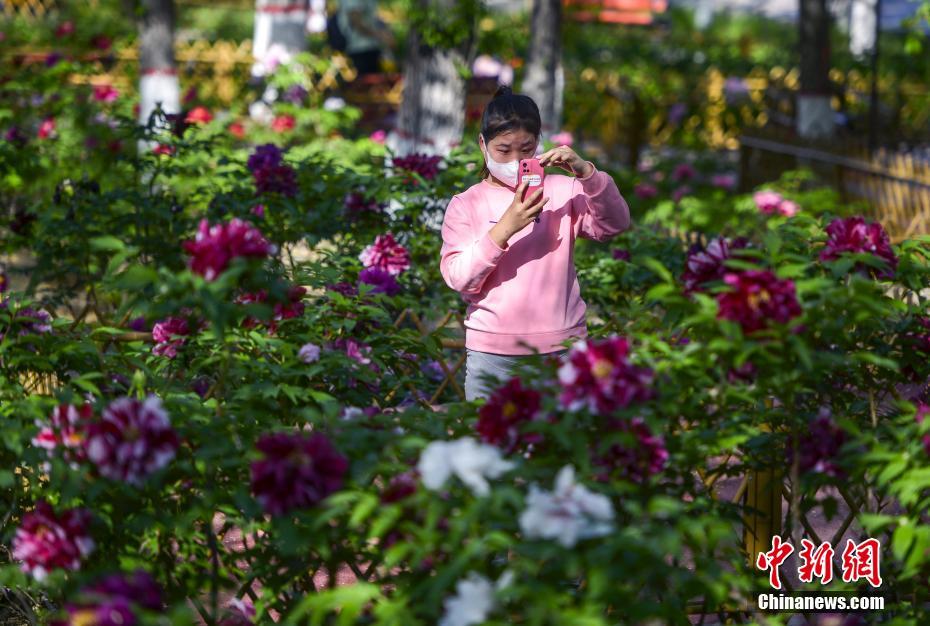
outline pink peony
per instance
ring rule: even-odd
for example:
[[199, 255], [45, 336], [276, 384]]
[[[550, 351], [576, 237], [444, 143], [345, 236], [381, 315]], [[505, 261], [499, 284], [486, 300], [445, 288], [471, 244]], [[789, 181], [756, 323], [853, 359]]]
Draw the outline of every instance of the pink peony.
[[769, 190], [762, 190], [754, 193], [753, 198], [758, 210], [762, 213], [768, 215], [775, 213], [783, 199], [779, 193]]
[[238, 139], [241, 139], [245, 137], [246, 132], [244, 124], [240, 121], [237, 120], [232, 122], [228, 125], [227, 129], [230, 134]]
[[658, 190], [656, 186], [648, 183], [639, 183], [634, 186], [634, 192], [637, 197], [644, 200], [655, 198], [658, 194]]
[[497, 388], [486, 403], [479, 410], [479, 417], [476, 427], [482, 441], [503, 448], [506, 454], [510, 453], [519, 445], [533, 442], [538, 439], [538, 435], [521, 432], [522, 426], [536, 418], [541, 406], [541, 394], [535, 390], [523, 387], [518, 377], [512, 377], [504, 385]]
[[410, 267], [410, 256], [407, 249], [395, 241], [393, 234], [387, 233], [376, 237], [374, 244], [367, 246], [358, 257], [366, 267], [379, 267], [394, 275], [398, 275]]
[[832, 221], [827, 227], [828, 240], [819, 258], [824, 261], [837, 259], [845, 253], [866, 253], [871, 254], [884, 261], [888, 265], [885, 269], [877, 272], [874, 268], [867, 267], [862, 264], [857, 264], [857, 269], [882, 278], [892, 278], [896, 269], [898, 260], [893, 250], [887, 233], [881, 225], [876, 222], [866, 223], [862, 217], [839, 218]]
[[55, 134], [56, 126], [56, 120], [52, 117], [47, 117], [39, 125], [37, 136], [41, 139], [46, 139], [51, 137]]
[[629, 360], [629, 344], [625, 338], [615, 336], [598, 341], [584, 340], [575, 343], [567, 355], [561, 358], [563, 363], [557, 372], [562, 388], [560, 404], [572, 412], [586, 407], [591, 413], [608, 414], [637, 402], [650, 399], [654, 394], [652, 389], [653, 373], [651, 369], [634, 366]]
[[710, 282], [722, 279], [725, 273], [729, 271], [724, 262], [731, 257], [731, 250], [746, 248], [748, 243], [745, 239], [739, 238], [731, 243], [723, 237], [717, 237], [708, 242], [706, 248], [698, 247], [690, 252], [686, 262], [686, 269], [682, 276], [686, 293], [693, 293], [701, 290]]
[[93, 88], [93, 98], [95, 101], [109, 103], [113, 102], [118, 98], [119, 92], [111, 85], [106, 84], [102, 85], [95, 85]]
[[79, 407], [69, 404], [61, 404], [53, 410], [48, 423], [36, 422], [41, 431], [31, 440], [34, 446], [45, 448], [50, 458], [56, 449], [61, 449], [63, 458], [74, 467], [86, 458], [84, 447], [87, 431], [87, 427], [93, 416], [93, 409], [91, 405], [85, 403]]
[[39, 581], [44, 580], [50, 571], [61, 568], [74, 571], [79, 569], [82, 559], [94, 551], [95, 545], [89, 534], [88, 529], [91, 517], [89, 511], [82, 509], [72, 509], [64, 511], [58, 516], [46, 501], [38, 501], [34, 510], [25, 514], [12, 542], [12, 555], [14, 559], [21, 562], [21, 569]]
[[335, 449], [327, 437], [317, 431], [309, 435], [280, 433], [263, 435], [255, 446], [263, 455], [263, 459], [251, 463], [251, 487], [253, 493], [266, 512], [272, 515], [280, 515], [295, 509], [312, 507], [342, 487], [349, 465], [348, 460]]
[[105, 409], [101, 420], [90, 424], [86, 444], [87, 456], [97, 467], [101, 475], [114, 480], [119, 480], [138, 486], [151, 474], [165, 467], [174, 457], [179, 444], [178, 438], [170, 423], [169, 417], [162, 407], [161, 399], [156, 396], [149, 396], [143, 401], [127, 397], [116, 399]]
[[60, 38], [67, 37], [75, 32], [75, 28], [74, 24], [71, 20], [67, 20], [58, 26], [55, 31], [55, 35]]
[[771, 322], [786, 323], [803, 312], [796, 297], [794, 281], [778, 279], [772, 272], [765, 270], [748, 270], [737, 273], [726, 273], [723, 278], [725, 283], [731, 287], [730, 291], [718, 294], [717, 299], [719, 307], [718, 318], [731, 320], [739, 323], [746, 334], [751, 333], [767, 327]]
[[186, 319], [177, 317], [169, 317], [155, 324], [152, 330], [152, 337], [156, 344], [152, 350], [153, 354], [170, 358], [177, 356], [177, 349], [185, 343], [185, 337], [191, 333]]
[[561, 132], [554, 134], [550, 137], [550, 141], [558, 146], [572, 146], [574, 142], [573, 136], [571, 132], [563, 130]]
[[387, 134], [384, 130], [378, 129], [370, 134], [369, 138], [376, 143], [380, 144], [384, 144], [386, 140]]
[[215, 280], [217, 276], [225, 270], [233, 259], [239, 257], [264, 258], [273, 252], [273, 246], [266, 241], [259, 230], [238, 218], [233, 218], [229, 223], [210, 226], [205, 218], [201, 220], [198, 232], [194, 240], [184, 242], [184, 249], [191, 254], [190, 267], [194, 272], [203, 276], [209, 281]]

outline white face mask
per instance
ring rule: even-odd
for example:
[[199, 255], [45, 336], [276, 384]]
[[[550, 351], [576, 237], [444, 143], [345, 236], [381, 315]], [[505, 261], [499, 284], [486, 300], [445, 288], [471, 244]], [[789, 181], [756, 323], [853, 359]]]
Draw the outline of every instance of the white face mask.
[[[490, 157], [486, 146], [483, 154], [485, 154], [487, 167], [492, 176], [493, 176], [505, 184], [512, 187], [516, 187], [517, 183], [519, 166], [519, 159], [504, 163], [498, 162]], [[535, 153], [537, 157], [540, 153], [541, 144], [537, 144]]]

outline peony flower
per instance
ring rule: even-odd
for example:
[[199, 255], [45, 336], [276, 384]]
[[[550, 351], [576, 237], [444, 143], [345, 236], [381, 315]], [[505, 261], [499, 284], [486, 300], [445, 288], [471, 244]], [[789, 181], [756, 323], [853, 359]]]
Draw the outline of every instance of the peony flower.
[[771, 322], [786, 323], [803, 312], [796, 297], [794, 281], [778, 279], [771, 271], [748, 270], [742, 272], [725, 274], [724, 282], [731, 287], [730, 291], [718, 294], [717, 301], [719, 306], [718, 319], [728, 319], [739, 323], [746, 334], [751, 333], [767, 327]]
[[[287, 289], [286, 302], [275, 302], [273, 307], [272, 320], [268, 325], [269, 332], [274, 333], [277, 329], [277, 323], [285, 319], [292, 319], [302, 316], [305, 310], [305, 305], [302, 301], [307, 289], [301, 286], [292, 286]], [[239, 296], [234, 300], [238, 304], [263, 303], [267, 301], [268, 295], [267, 291], [263, 289], [253, 293], [246, 293]], [[262, 321], [249, 315], [242, 322], [243, 327], [250, 328], [260, 325]]]
[[[829, 409], [824, 408], [799, 436], [798, 447], [799, 452], [798, 456], [799, 470], [804, 473], [811, 472], [839, 478], [844, 477], [845, 473], [838, 464], [836, 460], [840, 450], [847, 440], [847, 435], [830, 417], [831, 413]], [[793, 440], [789, 439], [786, 448], [788, 464], [793, 464], [795, 455]]]
[[266, 208], [264, 204], [258, 204], [251, 208], [250, 212], [254, 215], [259, 218], [265, 218], [265, 212]]
[[379, 129], [374, 131], [370, 134], [369, 139], [376, 143], [380, 144], [384, 144], [386, 140], [387, 134], [383, 129]]
[[762, 190], [754, 193], [753, 198], [757, 208], [762, 213], [768, 215], [774, 214], [783, 200], [783, 197], [777, 192], [769, 190]]
[[4, 133], [4, 140], [19, 147], [24, 146], [28, 141], [27, 137], [18, 127], [12, 126]]
[[21, 562], [21, 569], [40, 582], [46, 579], [48, 573], [55, 569], [78, 570], [82, 559], [94, 551], [95, 545], [89, 534], [90, 512], [84, 509], [68, 509], [57, 515], [46, 501], [38, 501], [34, 510], [25, 514], [12, 540], [12, 555], [14, 559]]
[[718, 188], [731, 191], [736, 187], [737, 180], [735, 175], [731, 174], [717, 174], [711, 177], [711, 185]]
[[542, 491], [533, 483], [526, 499], [526, 507], [519, 517], [520, 528], [527, 539], [553, 539], [566, 548], [573, 548], [580, 539], [605, 536], [613, 531], [614, 510], [610, 501], [606, 496], [589, 491], [585, 486], [575, 482], [574, 468], [570, 465], [566, 465], [558, 472], [553, 492]]
[[247, 167], [252, 172], [256, 187], [257, 193], [279, 193], [286, 196], [293, 197], [298, 192], [298, 185], [296, 179], [296, 173], [292, 167], [283, 162], [283, 154], [278, 147], [270, 143], [256, 147], [255, 152], [248, 158]]
[[334, 448], [328, 438], [321, 433], [315, 432], [309, 435], [301, 433], [278, 433], [262, 435], [255, 446], [263, 455], [263, 459], [251, 463], [251, 487], [253, 493], [266, 512], [272, 515], [280, 515], [295, 509], [312, 507], [331, 494], [341, 489], [349, 466], [348, 460]]
[[514, 467], [513, 463], [502, 458], [500, 450], [493, 446], [477, 443], [472, 437], [464, 437], [454, 441], [434, 441], [427, 445], [421, 454], [417, 467], [423, 483], [429, 489], [435, 491], [441, 489], [450, 476], [455, 475], [472, 490], [476, 496], [485, 496], [489, 494], [489, 485], [486, 478], [496, 478]]
[[19, 333], [20, 336], [31, 334], [43, 334], [52, 332], [52, 319], [50, 314], [44, 309], [35, 309], [31, 307], [25, 307], [20, 309], [16, 313], [16, 317], [18, 322], [21, 326]]
[[107, 84], [103, 85], [97, 85], [93, 86], [93, 99], [98, 102], [111, 103], [115, 101], [119, 95], [119, 93], [112, 85]]
[[394, 503], [402, 500], [412, 495], [416, 492], [418, 484], [417, 478], [415, 472], [411, 471], [407, 471], [393, 476], [379, 498], [382, 503]]
[[510, 572], [505, 572], [495, 585], [486, 578], [475, 572], [470, 572], [467, 576], [456, 583], [456, 595], [444, 600], [444, 612], [437, 626], [472, 626], [484, 623], [496, 606], [495, 590], [499, 590], [509, 585], [511, 578]]
[[185, 122], [188, 124], [206, 124], [213, 120], [213, 115], [205, 106], [196, 106], [185, 115]]
[[367, 246], [358, 257], [365, 267], [379, 267], [394, 275], [398, 275], [410, 267], [410, 256], [407, 249], [395, 241], [393, 234], [387, 233], [376, 237], [374, 244]]
[[110, 403], [103, 413], [102, 419], [89, 425], [85, 447], [88, 458], [96, 465], [101, 475], [110, 479], [123, 481], [135, 486], [141, 485], [147, 477], [165, 467], [174, 457], [179, 444], [178, 438], [163, 407], [160, 397], [150, 395], [143, 401], [128, 397], [122, 397]]
[[169, 317], [156, 323], [152, 330], [152, 337], [156, 344], [152, 350], [153, 354], [173, 358], [177, 356], [177, 349], [181, 347], [185, 342], [185, 338], [190, 332], [186, 318], [174, 317]]
[[47, 117], [40, 123], [37, 134], [39, 139], [46, 139], [51, 137], [55, 134], [56, 126], [56, 120], [52, 117]]
[[215, 280], [228, 266], [233, 259], [238, 257], [263, 258], [273, 252], [273, 246], [266, 241], [259, 230], [238, 218], [233, 218], [229, 223], [210, 226], [205, 218], [201, 220], [198, 232], [194, 240], [184, 242], [184, 249], [192, 255], [189, 264], [192, 271], [203, 276], [209, 281]]
[[401, 287], [398, 283], [394, 275], [385, 269], [377, 266], [371, 266], [362, 270], [359, 275], [359, 283], [363, 283], [375, 286], [370, 293], [383, 293], [389, 297], [400, 293]]
[[559, 146], [572, 146], [574, 142], [573, 134], [569, 131], [564, 130], [560, 132], [555, 134], [550, 137], [550, 141]]
[[692, 193], [691, 187], [687, 185], [683, 185], [672, 192], [672, 200], [676, 203], [680, 202], [682, 198], [691, 193]]
[[244, 124], [241, 121], [237, 120], [230, 123], [227, 127], [228, 132], [233, 136], [238, 139], [244, 138], [246, 133]]
[[63, 457], [73, 468], [77, 468], [77, 463], [85, 460], [84, 444], [87, 433], [87, 427], [93, 416], [93, 407], [86, 403], [79, 407], [69, 404], [61, 404], [53, 410], [48, 423], [36, 422], [40, 430], [32, 440], [32, 444], [45, 449], [50, 459], [56, 449], [61, 448]]
[[[838, 259], [843, 253], [869, 253], [886, 262], [887, 268], [877, 272], [877, 276], [881, 278], [889, 278], [893, 277], [898, 261], [893, 250], [887, 233], [881, 225], [876, 222], [866, 223], [862, 217], [858, 217], [838, 218], [832, 221], [827, 227], [828, 240], [819, 257], [822, 261]], [[857, 264], [857, 270], [876, 275], [875, 268], [867, 267], [862, 264]]]
[[299, 106], [304, 104], [309, 94], [308, 90], [301, 85], [295, 84], [287, 88], [282, 96], [282, 100]]
[[658, 194], [658, 190], [655, 185], [647, 183], [639, 183], [634, 186], [634, 194], [640, 199], [645, 200], [655, 198]]
[[174, 148], [167, 144], [158, 143], [152, 150], [152, 154], [159, 155], [171, 156], [174, 152]]
[[191, 104], [197, 100], [199, 96], [199, 89], [195, 86], [190, 86], [185, 92], [184, 96], [182, 98], [182, 103], [185, 105]]
[[283, 114], [274, 117], [271, 124], [271, 128], [276, 132], [281, 133], [292, 130], [295, 126], [296, 121], [293, 116], [287, 114]]
[[651, 369], [634, 366], [629, 360], [629, 344], [625, 338], [613, 336], [606, 339], [595, 341], [585, 339], [575, 343], [567, 354], [562, 357], [562, 364], [558, 371], [558, 377], [562, 387], [560, 404], [572, 412], [584, 408], [595, 414], [609, 414], [632, 404], [650, 399], [654, 394], [652, 389], [653, 373]]
[[536, 419], [541, 406], [541, 395], [538, 391], [523, 387], [518, 377], [512, 377], [504, 385], [497, 388], [488, 400], [479, 410], [479, 417], [476, 428], [482, 441], [502, 448], [505, 453], [511, 452], [520, 443], [529, 443], [537, 441], [539, 436], [535, 434], [520, 433], [523, 425]]
[[691, 164], [687, 163], [681, 163], [675, 167], [671, 175], [671, 180], [674, 182], [685, 182], [691, 180], [696, 176], [697, 172]]
[[329, 291], [333, 291], [341, 294], [347, 297], [354, 297], [358, 295], [357, 287], [355, 284], [344, 281], [342, 281], [332, 284], [327, 284], [325, 288]]
[[705, 249], [699, 245], [691, 251], [686, 261], [686, 268], [682, 278], [686, 293], [692, 293], [703, 290], [710, 282], [721, 280], [726, 273], [731, 270], [725, 265], [725, 261], [732, 257], [731, 251], [737, 249], [745, 249], [748, 245], [747, 239], [739, 238], [731, 242], [723, 237], [718, 237], [709, 241]]
[[367, 197], [362, 193], [355, 191], [346, 195], [344, 199], [344, 207], [349, 215], [354, 217], [357, 214], [365, 212], [376, 212], [381, 210], [384, 206], [375, 200]]
[[612, 249], [612, 258], [616, 260], [620, 260], [628, 262], [631, 262], [631, 255], [628, 250], [620, 249]]
[[594, 464], [604, 468], [597, 478], [601, 480], [608, 480], [614, 475], [636, 482], [642, 482], [650, 476], [662, 471], [669, 456], [662, 437], [654, 434], [644, 420], [638, 417], [630, 420], [609, 419], [607, 427], [608, 431], [629, 433], [635, 441], [631, 444], [614, 443], [606, 451], [596, 457]]
[[785, 199], [780, 202], [777, 208], [779, 215], [786, 217], [793, 217], [800, 212], [800, 206], [795, 202]]
[[112, 46], [112, 42], [111, 38], [104, 34], [97, 34], [91, 38], [90, 42], [93, 47], [99, 50], [104, 51], [108, 50]]
[[246, 599], [244, 600], [236, 598], [231, 600], [226, 609], [225, 615], [219, 620], [218, 626], [251, 626], [256, 613], [255, 609], [250, 600]]
[[75, 28], [74, 24], [71, 20], [67, 20], [62, 23], [56, 28], [55, 33], [56, 37], [61, 38], [69, 36], [75, 32]]
[[[431, 180], [435, 178], [439, 170], [439, 164], [442, 160], [442, 156], [432, 156], [420, 153], [415, 153], [402, 157], [395, 157], [392, 162], [392, 166], [410, 172], [418, 174], [427, 180]], [[415, 179], [408, 178], [409, 182]]]
[[81, 625], [106, 626], [129, 626], [139, 623], [139, 616], [135, 613], [139, 607], [159, 612], [162, 608], [161, 590], [151, 575], [140, 569], [130, 576], [119, 574], [112, 575], [92, 586], [83, 588], [79, 593], [80, 602], [67, 605], [68, 621], [63, 623], [76, 626]]
[[309, 364], [319, 360], [321, 352], [320, 346], [312, 343], [306, 343], [298, 350], [298, 358], [304, 363]]

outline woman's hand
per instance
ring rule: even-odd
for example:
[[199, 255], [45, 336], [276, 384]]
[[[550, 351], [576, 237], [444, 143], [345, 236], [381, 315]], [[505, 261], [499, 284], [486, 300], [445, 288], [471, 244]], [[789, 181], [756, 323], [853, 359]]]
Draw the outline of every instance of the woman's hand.
[[538, 159], [542, 166], [555, 166], [573, 174], [577, 177], [584, 178], [593, 173], [595, 167], [591, 163], [583, 159], [573, 150], [570, 147], [563, 145], [544, 152]]
[[524, 180], [517, 188], [512, 202], [495, 227], [491, 229], [491, 236], [500, 247], [505, 248], [508, 240], [515, 234], [519, 232], [538, 217], [549, 198], [542, 197], [543, 190], [542, 186], [524, 200], [520, 200], [529, 182]]

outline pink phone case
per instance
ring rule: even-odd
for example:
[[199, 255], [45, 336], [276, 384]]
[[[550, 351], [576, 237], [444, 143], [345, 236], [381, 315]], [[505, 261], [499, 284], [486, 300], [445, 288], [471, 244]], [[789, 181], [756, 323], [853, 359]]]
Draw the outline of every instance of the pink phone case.
[[[543, 186], [545, 175], [544, 169], [536, 158], [521, 160], [519, 164], [518, 185], [525, 180], [529, 181], [521, 200], [524, 200], [531, 195], [538, 189]], [[534, 221], [539, 222], [539, 216]]]

